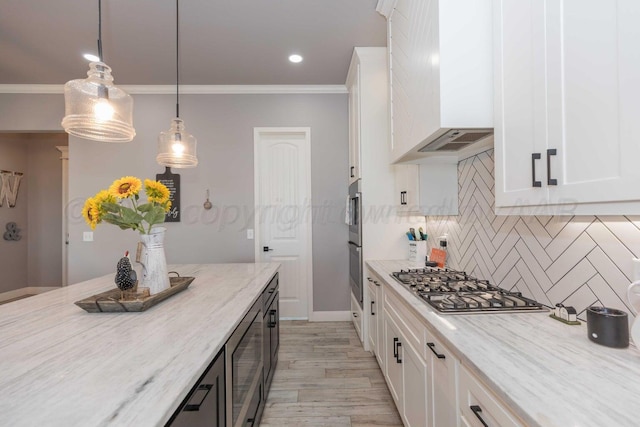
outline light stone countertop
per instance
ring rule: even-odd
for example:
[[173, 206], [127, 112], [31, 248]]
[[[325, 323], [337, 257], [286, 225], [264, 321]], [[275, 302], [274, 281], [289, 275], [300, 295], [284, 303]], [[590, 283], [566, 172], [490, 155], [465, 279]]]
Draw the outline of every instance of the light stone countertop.
[[479, 377], [529, 426], [560, 427], [587, 427], [591, 426], [640, 427], [640, 352], [633, 345], [627, 349], [615, 349], [593, 343], [587, 337], [586, 322], [579, 326], [569, 326], [550, 318], [546, 313], [440, 315], [390, 276], [392, 272], [416, 266], [405, 261], [367, 261], [368, 266], [427, 321], [435, 335], [473, 372]]
[[88, 313], [74, 305], [76, 301], [115, 287], [112, 274], [0, 306], [0, 426], [160, 426], [166, 423], [264, 289], [279, 267], [277, 263], [249, 264], [172, 265], [169, 270], [196, 277], [190, 287], [144, 312], [138, 313]]

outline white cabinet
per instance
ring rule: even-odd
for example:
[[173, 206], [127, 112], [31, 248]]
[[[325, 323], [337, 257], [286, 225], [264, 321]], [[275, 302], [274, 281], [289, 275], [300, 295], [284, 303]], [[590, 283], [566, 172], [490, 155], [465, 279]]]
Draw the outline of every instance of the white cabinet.
[[346, 84], [349, 92], [348, 98], [349, 114], [349, 183], [352, 183], [361, 177], [360, 170], [360, 128], [361, 124], [360, 103], [360, 67], [359, 58], [354, 54], [352, 66], [348, 75]]
[[430, 426], [429, 419], [432, 409], [430, 401], [432, 387], [431, 380], [430, 360], [426, 358], [424, 353], [420, 350], [424, 343], [424, 325], [394, 293], [384, 290], [384, 315], [386, 356], [385, 377], [396, 403], [399, 412], [405, 425], [412, 427], [423, 427]]
[[431, 376], [427, 363], [408, 341], [403, 339], [399, 347], [398, 351], [403, 373], [404, 420], [407, 427], [426, 427], [428, 425], [429, 412], [433, 410], [432, 406], [428, 404], [431, 390], [430, 384]]
[[398, 165], [394, 166], [395, 174], [395, 189], [394, 202], [398, 214], [419, 214], [420, 209], [419, 206], [420, 201], [419, 194], [420, 183], [419, 176], [419, 166], [414, 164], [406, 165]]
[[521, 427], [524, 425], [508, 410], [506, 406], [502, 403], [470, 372], [463, 365], [460, 370], [459, 392], [460, 408], [459, 414], [460, 418], [461, 426], [472, 427]]
[[353, 293], [350, 293], [351, 297], [351, 318], [358, 336], [361, 342], [364, 340], [363, 331], [363, 319], [362, 310], [360, 306]]
[[640, 4], [635, 0], [606, 1], [600, 0], [545, 1], [531, 0], [494, 0], [495, 140], [496, 212], [502, 214], [640, 214], [640, 169], [637, 165], [640, 149], [637, 137], [640, 133], [640, 79], [640, 53], [636, 47], [640, 36]]
[[493, 108], [491, 0], [459, 0], [454, 2], [442, 0], [398, 0], [388, 18], [388, 25], [390, 56], [392, 135], [392, 162], [401, 161], [421, 156], [418, 150], [451, 129], [484, 129], [493, 127]]
[[419, 164], [409, 164], [395, 165], [395, 193], [394, 202], [398, 213], [404, 215], [458, 215], [458, 184], [457, 157], [448, 156], [424, 160]]
[[432, 369], [432, 382], [431, 397], [429, 404], [432, 409], [431, 414], [431, 426], [445, 426], [456, 427], [458, 422], [458, 417], [457, 410], [458, 406], [457, 381], [457, 373], [459, 363], [448, 348], [432, 335], [428, 328], [425, 332], [425, 350], [427, 359]]
[[398, 346], [401, 336], [400, 329], [395, 320], [389, 314], [385, 309], [384, 322], [384, 347], [385, 357], [384, 374], [390, 392], [396, 403], [398, 411], [402, 415], [404, 410], [403, 389], [403, 380], [402, 365], [398, 360]]
[[381, 294], [381, 283], [376, 279], [371, 277], [367, 277], [368, 282], [367, 283], [368, 299], [364, 299], [369, 303], [369, 310], [366, 312], [365, 317], [368, 327], [367, 336], [368, 336], [369, 350], [373, 352], [380, 366], [383, 367], [383, 361], [380, 349], [380, 338], [382, 327], [382, 322], [383, 312]]

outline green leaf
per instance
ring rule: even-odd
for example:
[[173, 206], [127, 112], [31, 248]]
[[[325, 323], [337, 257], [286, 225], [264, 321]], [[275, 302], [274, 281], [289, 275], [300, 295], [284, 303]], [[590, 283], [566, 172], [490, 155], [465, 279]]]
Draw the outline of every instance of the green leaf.
[[153, 208], [153, 204], [151, 203], [146, 203], [138, 206], [138, 211], [142, 213], [144, 213], [148, 212]]
[[128, 208], [123, 208], [122, 211], [122, 218], [124, 222], [132, 224], [140, 224], [143, 219], [143, 217], [132, 209]]
[[158, 224], [164, 222], [165, 218], [165, 213], [164, 209], [160, 206], [153, 206], [151, 210], [145, 215], [144, 220], [150, 225]]
[[109, 212], [116, 213], [118, 213], [120, 210], [121, 206], [115, 203], [104, 202], [103, 204], [102, 202], [102, 207]]

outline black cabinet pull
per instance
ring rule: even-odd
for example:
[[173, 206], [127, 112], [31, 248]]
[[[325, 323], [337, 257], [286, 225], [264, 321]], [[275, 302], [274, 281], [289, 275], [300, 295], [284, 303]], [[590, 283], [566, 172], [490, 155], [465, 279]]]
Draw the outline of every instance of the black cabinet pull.
[[205, 392], [202, 398], [199, 403], [195, 404], [189, 403], [187, 403], [183, 409], [184, 413], [185, 412], [199, 411], [200, 407], [213, 387], [213, 385], [211, 384], [200, 384], [194, 393], [194, 397], [196, 393], [196, 392], [201, 391], [206, 391]]
[[268, 326], [270, 328], [274, 328], [277, 324], [276, 315], [277, 313], [275, 309], [269, 311], [270, 319]]
[[375, 315], [375, 313], [373, 309], [374, 307], [375, 301], [371, 301], [371, 315]]
[[398, 364], [400, 364], [402, 363], [402, 359], [400, 359], [400, 347], [402, 346], [401, 342], [398, 342], [397, 347], [397, 353], [396, 360]]
[[273, 294], [275, 292], [275, 288], [273, 288], [268, 291], [269, 294]]
[[447, 357], [443, 354], [440, 354], [435, 351], [435, 343], [432, 343], [428, 342], [427, 345], [429, 348], [433, 353], [435, 355], [440, 359], [444, 359]]
[[358, 314], [354, 312], [352, 313], [353, 315], [353, 317], [357, 318], [358, 316]]
[[367, 277], [367, 279], [369, 282], [373, 282], [373, 279], [369, 277]]
[[557, 179], [552, 179], [551, 176], [551, 159], [550, 161], [551, 156], [553, 156], [557, 155], [557, 150], [555, 149], [547, 149], [547, 169], [548, 185], [557, 185]]
[[401, 191], [400, 194], [400, 203], [401, 205], [405, 205], [407, 204], [406, 197], [407, 192], [405, 191]]
[[355, 167], [353, 166], [351, 166], [350, 169], [350, 176], [351, 178], [355, 177], [354, 172]]
[[380, 286], [379, 282], [378, 282], [374, 280], [373, 283], [377, 286], [379, 287]]
[[394, 356], [396, 359], [397, 361], [398, 353], [397, 347], [399, 343], [399, 339], [395, 337], [393, 338], [394, 348]]
[[489, 427], [488, 425], [483, 419], [480, 414], [482, 413], [482, 410], [480, 406], [476, 405], [471, 405], [470, 408], [474, 414], [482, 424], [485, 427]]
[[532, 153], [532, 186], [535, 187], [541, 187], [542, 185], [541, 181], [536, 181], [536, 169], [535, 164], [536, 166], [536, 160], [540, 160], [541, 158], [541, 154], [539, 153]]

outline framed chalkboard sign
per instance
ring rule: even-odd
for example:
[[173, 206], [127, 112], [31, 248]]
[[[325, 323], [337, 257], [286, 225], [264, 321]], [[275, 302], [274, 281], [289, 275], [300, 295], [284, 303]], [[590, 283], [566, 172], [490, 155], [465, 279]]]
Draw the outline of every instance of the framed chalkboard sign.
[[172, 173], [170, 168], [166, 166], [165, 172], [161, 174], [156, 174], [156, 180], [165, 185], [169, 189], [170, 195], [171, 207], [170, 211], [166, 213], [165, 222], [180, 222], [181, 211], [180, 206], [180, 175]]

